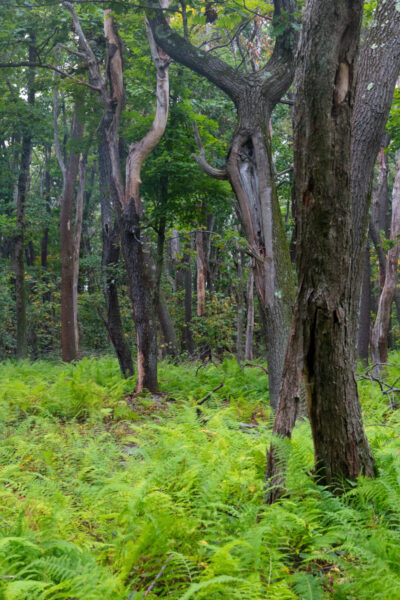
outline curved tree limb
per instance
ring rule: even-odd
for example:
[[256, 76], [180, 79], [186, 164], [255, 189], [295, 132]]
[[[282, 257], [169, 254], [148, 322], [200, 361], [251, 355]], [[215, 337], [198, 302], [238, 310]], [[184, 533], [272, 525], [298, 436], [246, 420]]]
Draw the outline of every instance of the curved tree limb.
[[208, 175], [213, 178], [221, 180], [228, 180], [228, 175], [226, 169], [219, 169], [214, 167], [208, 163], [205, 157], [205, 149], [200, 137], [199, 131], [196, 123], [193, 123], [193, 131], [197, 146], [199, 150], [199, 155], [192, 154], [191, 156], [198, 164], [203, 171]]

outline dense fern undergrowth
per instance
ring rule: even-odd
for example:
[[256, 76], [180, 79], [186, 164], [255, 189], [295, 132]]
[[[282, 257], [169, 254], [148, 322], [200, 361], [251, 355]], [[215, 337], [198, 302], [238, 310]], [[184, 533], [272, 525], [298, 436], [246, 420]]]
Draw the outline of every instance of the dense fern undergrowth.
[[[152, 599], [195, 600], [384, 599], [400, 599], [400, 413], [391, 407], [375, 382], [359, 381], [367, 432], [376, 458], [379, 476], [376, 480], [362, 479], [339, 498], [315, 483], [310, 475], [314, 460], [308, 421], [297, 424], [292, 441], [281, 445], [288, 464], [288, 497], [271, 507], [262, 505], [266, 447], [271, 437], [266, 376], [258, 368], [239, 369], [234, 360], [196, 370], [195, 366], [162, 363], [160, 377], [163, 394], [158, 397], [142, 396], [134, 398], [127, 396], [134, 383], [121, 379], [115, 359], [98, 357], [67, 366], [48, 362], [0, 363], [0, 599], [5, 600], [127, 600]], [[400, 373], [400, 355], [393, 355], [386, 379], [393, 382]], [[200, 417], [195, 404], [221, 382], [225, 384], [202, 405]]]

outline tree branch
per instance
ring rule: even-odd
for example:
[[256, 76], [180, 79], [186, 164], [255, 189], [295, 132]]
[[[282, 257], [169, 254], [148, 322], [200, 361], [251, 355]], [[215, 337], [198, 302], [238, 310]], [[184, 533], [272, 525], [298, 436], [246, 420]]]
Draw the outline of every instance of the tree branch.
[[199, 150], [200, 154], [198, 155], [192, 154], [191, 156], [198, 164], [203, 171], [208, 175], [216, 179], [223, 180], [228, 180], [228, 175], [226, 169], [218, 169], [212, 166], [206, 161], [205, 154], [205, 149], [202, 143], [198, 129], [197, 124], [193, 123], [193, 131], [197, 146]]
[[223, 61], [195, 47], [186, 39], [182, 37], [170, 28], [165, 17], [158, 4], [154, 4], [155, 0], [148, 0], [148, 6], [146, 13], [156, 41], [171, 57], [199, 74], [205, 77], [221, 89], [235, 102], [239, 97], [244, 85], [244, 77]]
[[16, 68], [20, 67], [41, 68], [48, 69], [53, 71], [57, 73], [63, 78], [67, 78], [76, 83], [98, 92], [100, 88], [96, 86], [84, 81], [77, 78], [73, 76], [52, 64], [48, 63], [38, 63], [27, 61], [21, 61], [17, 62], [0, 63], [0, 68]]

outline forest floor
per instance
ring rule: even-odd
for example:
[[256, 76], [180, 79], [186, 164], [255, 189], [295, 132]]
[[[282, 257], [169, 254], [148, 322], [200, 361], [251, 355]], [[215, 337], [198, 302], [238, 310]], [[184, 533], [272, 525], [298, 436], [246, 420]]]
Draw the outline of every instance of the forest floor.
[[[122, 380], [114, 358], [85, 359], [73, 366], [46, 362], [0, 363], [0, 600], [131, 600], [163, 598], [177, 600], [270, 600], [334, 598], [340, 600], [400, 599], [400, 415], [394, 394], [383, 394], [378, 383], [363, 378], [359, 383], [366, 429], [376, 460], [379, 476], [376, 480], [362, 479], [338, 498], [312, 480], [313, 452], [308, 421], [297, 423], [292, 440], [279, 444], [288, 466], [288, 497], [271, 507], [263, 505], [263, 487], [267, 445], [271, 438], [271, 414], [268, 404], [266, 375], [258, 368], [239, 369], [234, 360], [201, 368], [196, 376], [196, 365], [160, 365], [161, 395], [130, 397], [134, 382]], [[400, 374], [400, 354], [392, 354], [385, 378], [390, 386]], [[225, 384], [203, 403], [199, 415], [197, 403], [221, 383]]]

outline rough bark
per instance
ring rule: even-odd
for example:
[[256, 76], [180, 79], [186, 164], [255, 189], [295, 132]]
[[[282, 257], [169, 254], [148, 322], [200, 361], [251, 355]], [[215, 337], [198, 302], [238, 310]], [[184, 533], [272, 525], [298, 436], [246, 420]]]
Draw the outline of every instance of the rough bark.
[[[300, 391], [296, 383], [300, 370], [305, 378], [308, 409], [314, 445], [316, 470], [319, 481], [336, 489], [343, 479], [356, 479], [360, 473], [372, 476], [374, 472], [373, 458], [364, 432], [354, 373], [354, 332], [352, 308], [352, 271], [351, 267], [352, 223], [350, 176], [351, 123], [354, 93], [354, 81], [362, 12], [362, 1], [328, 0], [309, 0], [306, 5], [299, 54], [300, 62], [297, 74], [295, 110], [295, 179], [298, 219], [297, 263], [299, 283], [294, 314], [285, 362], [280, 399], [274, 429], [275, 433], [284, 437], [290, 436], [295, 420]], [[272, 447], [269, 454], [267, 474], [271, 486], [267, 493], [270, 502], [282, 492], [276, 449]]]
[[[387, 362], [388, 354], [388, 338], [390, 323], [391, 309], [395, 294], [398, 278], [398, 262], [400, 250], [400, 245], [395, 243], [393, 247], [389, 250], [387, 256], [384, 282], [381, 294], [379, 300], [376, 318], [372, 331], [371, 340], [371, 347], [372, 361], [375, 365], [375, 373], [379, 374], [381, 368], [381, 364]], [[400, 234], [400, 160], [397, 165], [397, 171], [392, 196], [392, 212], [390, 234], [390, 240], [394, 243], [398, 238]]]
[[267, 344], [267, 357], [269, 368], [270, 401], [273, 407], [277, 405], [285, 349], [288, 335], [294, 291], [294, 285], [288, 249], [274, 179], [274, 171], [270, 149], [270, 135], [268, 124], [273, 108], [289, 87], [293, 76], [293, 57], [297, 39], [293, 22], [296, 5], [295, 0], [275, 0], [274, 5], [276, 23], [283, 19], [282, 33], [277, 37], [273, 53], [267, 64], [256, 72], [244, 74], [237, 71], [213, 55], [193, 47], [188, 40], [181, 37], [169, 27], [160, 10], [147, 12], [157, 43], [173, 58], [209, 80], [225, 92], [234, 101], [237, 111], [238, 125], [232, 141], [225, 169], [215, 169], [206, 163], [204, 151], [199, 143], [200, 154], [196, 159], [205, 172], [214, 177], [228, 179], [236, 196], [243, 227], [251, 252], [256, 259], [255, 276], [256, 288], [262, 310], [264, 327]]
[[[30, 128], [26, 128], [22, 137], [22, 142], [16, 200], [16, 224], [17, 232], [14, 243], [15, 269], [16, 325], [16, 358], [25, 358], [28, 352], [27, 339], [26, 302], [25, 277], [24, 252], [25, 236], [25, 216], [26, 200], [28, 188], [32, 149], [32, 134]], [[35, 72], [33, 68], [28, 69], [27, 96], [27, 101], [30, 106], [34, 105], [35, 97], [35, 91], [34, 87], [35, 77]], [[29, 35], [29, 62], [33, 61], [35, 54], [35, 37], [32, 31]]]

